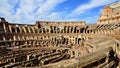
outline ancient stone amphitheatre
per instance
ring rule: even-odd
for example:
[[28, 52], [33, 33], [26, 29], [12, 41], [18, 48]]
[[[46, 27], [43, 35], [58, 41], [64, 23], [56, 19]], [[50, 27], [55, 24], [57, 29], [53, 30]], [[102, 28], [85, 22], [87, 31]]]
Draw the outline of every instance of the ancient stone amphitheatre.
[[97, 23], [95, 24], [86, 24], [85, 21], [67, 21], [63, 22], [57, 21], [36, 21], [35, 25], [28, 24], [30, 25], [24, 24], [19, 24], [7, 22], [7, 20], [6, 19], [1, 17], [0, 24], [0, 67], [6, 67], [4, 68], [15, 67], [30, 67], [49, 68], [116, 68], [120, 66], [120, 2], [116, 2], [118, 3], [111, 4], [105, 7]]

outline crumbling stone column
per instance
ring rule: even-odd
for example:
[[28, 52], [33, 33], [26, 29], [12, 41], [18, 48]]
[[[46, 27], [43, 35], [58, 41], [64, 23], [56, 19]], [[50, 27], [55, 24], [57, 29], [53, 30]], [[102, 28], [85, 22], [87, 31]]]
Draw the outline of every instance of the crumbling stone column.
[[20, 31], [21, 34], [22, 32], [22, 30], [20, 26], [18, 26], [18, 27]]
[[7, 30], [6, 31], [7, 27], [6, 29], [6, 23], [4, 21], [3, 24], [4, 31], [6, 34]]
[[26, 30], [24, 25], [23, 27], [22, 27], [25, 33], [26, 33]]
[[35, 33], [35, 30], [33, 26], [32, 29], [33, 33]]
[[31, 33], [30, 27], [28, 27], [28, 32]]
[[27, 61], [31, 60], [30, 59], [30, 55], [27, 55]]
[[10, 24], [9, 26], [8, 26], [11, 33], [12, 33], [12, 29], [10, 28], [12, 28]]

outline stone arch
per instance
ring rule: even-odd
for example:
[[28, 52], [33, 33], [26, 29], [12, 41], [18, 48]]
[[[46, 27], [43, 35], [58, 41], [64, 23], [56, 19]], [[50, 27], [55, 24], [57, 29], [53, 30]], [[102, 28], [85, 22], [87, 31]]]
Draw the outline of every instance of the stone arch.
[[54, 31], [53, 29], [54, 33], [56, 33], [56, 29], [57, 29], [55, 25], [54, 27]]
[[66, 40], [64, 37], [62, 40], [62, 44], [65, 44]]
[[107, 30], [106, 29], [102, 30], [104, 31], [104, 34], [108, 34]]
[[13, 26], [12, 28], [12, 33], [16, 32], [15, 31], [15, 28]]
[[41, 37], [41, 40], [43, 40], [43, 37]]
[[38, 23], [38, 28], [41, 28], [41, 24]]
[[54, 26], [50, 26], [50, 33], [53, 33], [54, 32], [53, 27]]
[[111, 34], [110, 30], [108, 29], [107, 28], [107, 33], [110, 34]]
[[66, 33], [66, 30], [67, 26], [64, 26], [64, 33]]
[[80, 29], [80, 33], [84, 33], [85, 29], [84, 27]]
[[29, 33], [28, 26], [25, 26], [26, 33]]
[[77, 31], [77, 26], [75, 26], [74, 31], [75, 34]]
[[86, 30], [89, 35], [90, 31], [91, 30]]
[[78, 44], [82, 43], [81, 42], [81, 38], [78, 38]]
[[17, 33], [20, 33], [20, 31], [19, 27], [16, 27]]
[[31, 33], [33, 33], [32, 27], [29, 27]]
[[24, 33], [25, 33], [24, 29], [25, 28], [21, 27], [21, 32]]
[[67, 32], [67, 33], [71, 33], [70, 32], [71, 27], [69, 26], [68, 25]]
[[96, 30], [96, 34], [99, 34], [100, 32], [100, 30]]
[[99, 30], [99, 34], [104, 34], [104, 30]]

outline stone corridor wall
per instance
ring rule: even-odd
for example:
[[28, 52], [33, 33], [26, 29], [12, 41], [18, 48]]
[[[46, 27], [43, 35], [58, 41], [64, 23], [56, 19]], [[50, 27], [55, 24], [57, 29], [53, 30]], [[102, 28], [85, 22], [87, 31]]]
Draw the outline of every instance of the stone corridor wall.
[[119, 2], [113, 3], [107, 6], [106, 5], [102, 11], [102, 13], [98, 21], [98, 24], [102, 24], [115, 23], [120, 22], [120, 0]]
[[[43, 46], [53, 46], [57, 45], [55, 46], [74, 45], [80, 45], [80, 42], [88, 39], [94, 37], [99, 37], [99, 35], [106, 37], [111, 36], [109, 37], [117, 36], [115, 37], [119, 36], [120, 32], [119, 33], [120, 29], [120, 23], [118, 22], [119, 23], [109, 24], [103, 24], [105, 25], [101, 24], [100, 25], [96, 24], [85, 24], [85, 22], [84, 21], [78, 22], [49, 22], [41, 21], [37, 21], [35, 25], [19, 24], [9, 23], [3, 18], [1, 18], [0, 27], [1, 25], [0, 30], [1, 30], [0, 33], [0, 45], [3, 46], [11, 47], [14, 46], [20, 47], [27, 46], [39, 46], [44, 43], [46, 45]], [[44, 42], [42, 40], [46, 41]], [[39, 42], [41, 41], [42, 41], [43, 42]], [[49, 43], [51, 44], [48, 44]]]

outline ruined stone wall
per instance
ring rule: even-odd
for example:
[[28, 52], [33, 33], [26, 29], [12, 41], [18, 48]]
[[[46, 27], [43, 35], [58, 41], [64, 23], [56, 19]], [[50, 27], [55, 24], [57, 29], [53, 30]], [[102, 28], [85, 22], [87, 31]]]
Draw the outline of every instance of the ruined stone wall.
[[116, 2], [118, 3], [114, 3], [104, 7], [104, 8], [100, 17], [98, 21], [98, 24], [102, 24], [115, 23], [120, 22], [120, 2]]
[[[18, 24], [9, 23], [4, 20], [4, 21], [1, 22], [1, 26], [4, 27], [1, 29], [3, 29], [0, 33], [0, 38], [1, 36], [0, 41], [1, 39], [0, 43], [1, 45], [9, 47], [13, 46], [17, 46], [20, 47], [29, 45], [34, 46], [38, 46], [43, 43], [45, 44], [41, 46], [61, 46], [68, 45], [66, 46], [73, 45], [80, 45], [82, 41], [86, 40], [93, 37], [99, 37], [99, 35], [108, 37], [109, 36], [118, 36], [120, 33], [119, 34], [120, 28], [120, 23], [110, 24], [101, 25], [95, 24], [86, 24], [85, 26], [85, 22], [73, 22], [75, 23], [69, 22], [47, 22], [37, 21], [35, 25]], [[49, 43], [41, 42], [39, 41], [44, 40], [48, 42]]]

